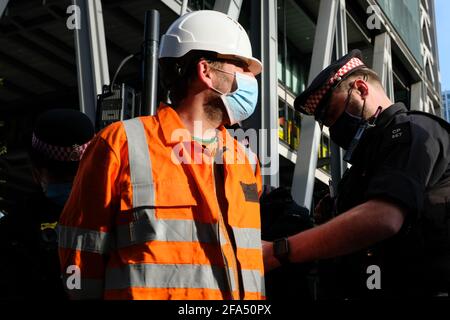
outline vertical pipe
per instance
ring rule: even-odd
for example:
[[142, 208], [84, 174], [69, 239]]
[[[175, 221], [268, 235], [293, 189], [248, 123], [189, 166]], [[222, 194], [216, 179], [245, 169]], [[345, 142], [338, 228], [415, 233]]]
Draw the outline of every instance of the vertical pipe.
[[[321, 131], [319, 126], [313, 117], [303, 117], [302, 126], [302, 137], [299, 149], [297, 153], [297, 157], [291, 192], [294, 200], [298, 204], [309, 209], [312, 203], [315, 180], [315, 173], [317, 166], [317, 156], [320, 143]], [[312, 56], [308, 82], [310, 84], [318, 74], [330, 64], [331, 60], [335, 33], [338, 4], [337, 0], [321, 0], [320, 3]]]
[[[338, 59], [348, 53], [347, 25], [346, 14], [346, 5], [345, 0], [339, 0], [337, 14], [337, 19], [335, 35], [336, 47], [336, 57]], [[343, 159], [343, 150], [336, 144], [330, 138], [331, 144], [331, 168], [332, 186], [335, 192], [337, 191], [337, 187], [340, 181], [342, 176], [345, 171], [347, 166]]]
[[[284, 65], [282, 70], [284, 79], [284, 118], [285, 116], [284, 123], [283, 134], [285, 142], [289, 141], [288, 134], [289, 132], [288, 128], [289, 112], [287, 98], [288, 92], [288, 88], [287, 84], [288, 82], [287, 78], [288, 74], [288, 60], [287, 29], [287, 19], [286, 4], [286, 0], [283, 0], [283, 55]], [[295, 114], [294, 117], [295, 119]]]
[[158, 51], [159, 45], [160, 23], [160, 16], [157, 10], [146, 11], [145, 20], [144, 40], [143, 51], [143, 81], [141, 113], [143, 116], [156, 114], [157, 104], [158, 82]]

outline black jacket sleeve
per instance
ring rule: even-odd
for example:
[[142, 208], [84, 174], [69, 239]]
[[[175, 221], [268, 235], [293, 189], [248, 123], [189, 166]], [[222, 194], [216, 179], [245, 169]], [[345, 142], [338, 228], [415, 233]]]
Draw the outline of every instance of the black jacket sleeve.
[[427, 188], [435, 183], [448, 167], [449, 159], [449, 133], [432, 119], [422, 116], [405, 116], [402, 121], [396, 121], [384, 130], [378, 153], [374, 159], [377, 163], [375, 171], [370, 180], [366, 194], [367, 200], [375, 198], [385, 198], [405, 207], [408, 211], [417, 217], [423, 209], [424, 199]]

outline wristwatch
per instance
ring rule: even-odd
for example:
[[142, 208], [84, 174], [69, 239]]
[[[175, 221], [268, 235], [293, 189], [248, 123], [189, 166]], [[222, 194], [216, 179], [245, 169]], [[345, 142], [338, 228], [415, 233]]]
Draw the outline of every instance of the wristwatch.
[[289, 259], [288, 258], [290, 249], [289, 246], [288, 238], [287, 237], [279, 239], [273, 241], [273, 252], [274, 256], [282, 265], [290, 263]]

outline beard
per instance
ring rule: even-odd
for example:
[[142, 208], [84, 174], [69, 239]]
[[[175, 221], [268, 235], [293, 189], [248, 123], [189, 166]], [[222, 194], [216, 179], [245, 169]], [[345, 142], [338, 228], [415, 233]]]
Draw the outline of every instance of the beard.
[[204, 105], [204, 110], [207, 117], [209, 121], [216, 122], [220, 122], [221, 125], [225, 125], [230, 123], [229, 117], [223, 102], [221, 98], [217, 93], [211, 92], [208, 96]]

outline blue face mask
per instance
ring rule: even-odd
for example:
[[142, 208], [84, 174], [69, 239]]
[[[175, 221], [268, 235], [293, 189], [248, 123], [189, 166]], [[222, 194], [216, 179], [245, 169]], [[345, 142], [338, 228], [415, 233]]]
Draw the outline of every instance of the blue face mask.
[[60, 184], [49, 184], [46, 189], [45, 193], [47, 198], [51, 200], [53, 202], [61, 206], [64, 206], [69, 196], [71, 191], [72, 185], [71, 183], [62, 183]]
[[258, 99], [258, 84], [256, 79], [254, 78], [238, 72], [232, 73], [219, 69], [214, 69], [234, 76], [238, 88], [233, 92], [226, 94], [214, 88], [211, 89], [220, 94], [228, 114], [231, 126], [232, 125], [245, 120], [251, 116], [255, 110]]

